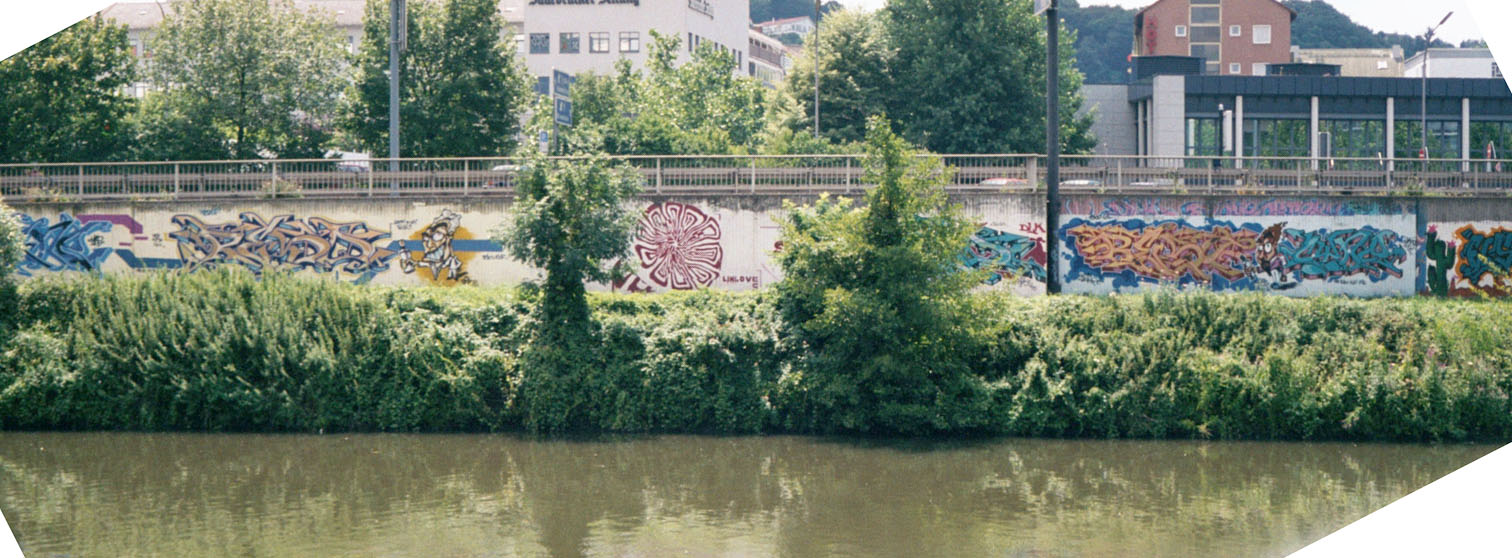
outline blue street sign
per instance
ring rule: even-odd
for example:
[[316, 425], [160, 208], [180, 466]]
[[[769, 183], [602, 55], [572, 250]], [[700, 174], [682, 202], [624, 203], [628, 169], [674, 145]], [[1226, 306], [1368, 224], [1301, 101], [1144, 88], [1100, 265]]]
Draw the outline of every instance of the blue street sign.
[[553, 70], [553, 92], [556, 97], [566, 98], [570, 98], [570, 87], [574, 80], [572, 76], [564, 72]]
[[559, 98], [555, 100], [554, 120], [558, 124], [568, 126], [572, 126], [572, 104], [570, 100]]

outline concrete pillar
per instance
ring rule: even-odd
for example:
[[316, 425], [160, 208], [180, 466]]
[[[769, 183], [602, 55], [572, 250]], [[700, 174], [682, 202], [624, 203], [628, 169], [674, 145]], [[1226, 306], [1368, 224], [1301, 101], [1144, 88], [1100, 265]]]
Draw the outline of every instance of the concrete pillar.
[[1385, 156], [1388, 160], [1387, 171], [1394, 171], [1395, 143], [1395, 97], [1387, 97], [1385, 132]]
[[1147, 110], [1145, 101], [1139, 101], [1136, 106], [1136, 154], [1142, 156], [1147, 154], [1147, 129], [1146, 124]]
[[1470, 98], [1462, 98], [1462, 105], [1461, 126], [1460, 131], [1462, 148], [1461, 152], [1462, 164], [1462, 168], [1461, 172], [1468, 172], [1470, 164], [1469, 160], [1471, 156], [1471, 138], [1470, 129], [1471, 123], [1470, 102]]
[[1240, 95], [1236, 97], [1235, 104], [1234, 145], [1236, 160], [1236, 168], [1241, 169], [1244, 167], [1243, 159], [1245, 134], [1244, 103], [1244, 97]]
[[1318, 158], [1321, 157], [1319, 136], [1320, 132], [1319, 109], [1319, 98], [1314, 95], [1311, 99], [1310, 128], [1310, 156], [1313, 160], [1311, 165], [1313, 170], [1317, 170], [1319, 166]]

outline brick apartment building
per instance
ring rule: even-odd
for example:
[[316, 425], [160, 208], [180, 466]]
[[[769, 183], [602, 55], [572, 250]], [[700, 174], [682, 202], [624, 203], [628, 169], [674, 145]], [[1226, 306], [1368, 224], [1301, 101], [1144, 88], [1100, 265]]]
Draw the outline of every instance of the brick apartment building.
[[1159, 0], [1140, 11], [1135, 18], [1135, 42], [1133, 52], [1134, 56], [1195, 56], [1205, 59], [1205, 73], [1212, 75], [1266, 75], [1266, 65], [1291, 62], [1291, 24], [1297, 14], [1276, 0]]

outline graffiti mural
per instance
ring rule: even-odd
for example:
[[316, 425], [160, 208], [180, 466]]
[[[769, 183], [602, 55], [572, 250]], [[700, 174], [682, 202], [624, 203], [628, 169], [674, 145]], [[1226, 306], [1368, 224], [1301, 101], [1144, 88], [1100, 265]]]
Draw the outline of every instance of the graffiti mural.
[[429, 270], [431, 281], [442, 281], [444, 272], [444, 280], [451, 283], [471, 283], [468, 273], [463, 269], [464, 263], [454, 249], [453, 242], [461, 230], [461, 216], [449, 209], [444, 211], [434, 221], [416, 234], [421, 245], [418, 257], [412, 255], [411, 250], [403, 248], [404, 254], [399, 263], [404, 273], [411, 274], [422, 268]]
[[1236, 281], [1246, 277], [1245, 262], [1253, 259], [1259, 232], [1224, 223], [1198, 227], [1179, 221], [1160, 221], [1149, 223], [1140, 220], [1100, 223], [1074, 219], [1060, 232], [1062, 239], [1075, 255], [1067, 271], [1067, 281], [1073, 281], [1082, 276], [1114, 279], [1115, 286], [1133, 286], [1143, 282], [1186, 284], [1193, 283], [1213, 284]]
[[1347, 278], [1369, 284], [1402, 277], [1412, 243], [1395, 232], [1368, 226], [1337, 230], [1288, 228], [1286, 221], [1267, 225], [1216, 221], [1200, 226], [1177, 220], [1146, 222], [1140, 219], [1100, 222], [1072, 219], [1059, 233], [1071, 255], [1066, 277], [1068, 282], [1080, 279], [1096, 281], [1111, 280], [1115, 288], [1132, 287], [1147, 283], [1206, 286], [1219, 290], [1290, 290], [1305, 281], [1336, 282]]
[[253, 212], [245, 212], [235, 221], [218, 224], [206, 224], [198, 216], [183, 214], [172, 216], [171, 223], [179, 228], [168, 236], [176, 241], [183, 271], [193, 271], [225, 264], [242, 266], [258, 274], [271, 269], [310, 270], [321, 272], [338, 272], [357, 276], [359, 281], [364, 281], [389, 268], [389, 262], [400, 253], [391, 247], [380, 247], [379, 243], [390, 235], [387, 231], [372, 229], [365, 223], [358, 221], [341, 223], [318, 217], [299, 219], [287, 214], [266, 219]]
[[1289, 265], [1289, 270], [1295, 271], [1300, 279], [1328, 279], [1353, 275], [1363, 275], [1372, 281], [1381, 281], [1389, 277], [1400, 278], [1403, 274], [1402, 266], [1408, 257], [1404, 239], [1394, 232], [1366, 226], [1356, 229], [1330, 231], [1325, 229], [1311, 231], [1291, 230], [1286, 231], [1286, 242], [1279, 247]]
[[995, 285], [1005, 281], [1011, 282], [1023, 278], [1041, 282], [1046, 280], [1046, 256], [1043, 239], [1029, 237], [1003, 231], [984, 226], [971, 237], [966, 248], [958, 257], [962, 267], [974, 270], [990, 270], [991, 274], [984, 280], [987, 285]]
[[633, 241], [632, 252], [638, 261], [638, 268], [634, 276], [615, 282], [614, 289], [622, 288], [634, 292], [649, 292], [654, 286], [674, 290], [690, 290], [710, 286], [720, 277], [724, 261], [724, 249], [721, 243], [723, 235], [719, 221], [692, 205], [675, 202], [664, 202], [650, 205], [643, 213], [638, 232]]
[[1451, 294], [1470, 295], [1478, 290], [1495, 295], [1508, 295], [1507, 277], [1512, 273], [1512, 229], [1500, 227], [1478, 229], [1473, 225], [1464, 225], [1456, 230], [1454, 235], [1458, 249], [1454, 267], [1455, 282], [1450, 289]]
[[56, 222], [52, 223], [46, 218], [33, 218], [24, 214], [17, 214], [25, 241], [25, 250], [17, 271], [20, 276], [31, 277], [33, 271], [98, 271], [113, 250], [99, 245], [104, 242], [100, 235], [111, 231], [113, 224], [107, 220], [82, 221], [67, 213], [60, 213]]

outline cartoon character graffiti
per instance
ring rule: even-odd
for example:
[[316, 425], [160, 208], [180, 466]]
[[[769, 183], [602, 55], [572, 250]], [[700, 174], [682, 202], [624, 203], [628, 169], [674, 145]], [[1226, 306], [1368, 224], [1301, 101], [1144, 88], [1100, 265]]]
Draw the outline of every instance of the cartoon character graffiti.
[[410, 274], [421, 268], [430, 269], [432, 280], [440, 280], [444, 270], [447, 280], [462, 282], [470, 282], [467, 272], [463, 268], [463, 263], [457, 256], [453, 247], [453, 241], [460, 228], [461, 215], [447, 209], [419, 233], [420, 240], [423, 250], [419, 258], [406, 257], [399, 262], [404, 273]]
[[1286, 258], [1280, 253], [1280, 247], [1284, 239], [1286, 222], [1281, 222], [1272, 225], [1263, 230], [1257, 240], [1255, 250], [1253, 271], [1262, 276], [1262, 281], [1269, 280], [1271, 289], [1284, 289], [1295, 287], [1298, 283], [1294, 281], [1288, 272]]

